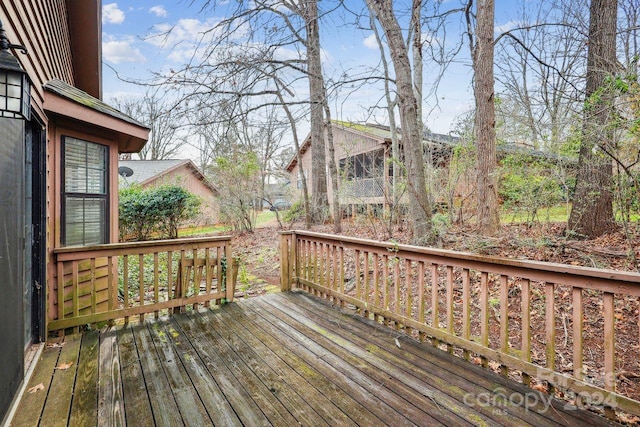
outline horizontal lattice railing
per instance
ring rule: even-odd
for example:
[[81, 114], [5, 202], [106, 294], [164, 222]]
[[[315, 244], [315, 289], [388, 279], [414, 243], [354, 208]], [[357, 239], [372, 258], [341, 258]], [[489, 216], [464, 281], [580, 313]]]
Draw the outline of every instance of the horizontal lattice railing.
[[434, 345], [476, 363], [491, 367], [505, 375], [537, 388], [544, 386], [548, 393], [561, 392], [570, 397], [572, 405], [598, 407], [611, 416], [618, 410], [638, 415], [640, 411], [639, 392], [625, 381], [639, 371], [638, 358], [616, 359], [616, 351], [628, 346], [639, 349], [640, 274], [540, 262], [489, 257], [479, 255], [301, 231], [281, 234], [282, 289], [287, 290], [293, 285], [344, 305], [350, 305], [363, 315], [423, 339], [428, 337]]
[[146, 314], [153, 313], [155, 317], [184, 307], [233, 300], [235, 285], [235, 276], [231, 253], [231, 237], [222, 237], [136, 242], [98, 245], [90, 247], [59, 248], [54, 251], [56, 262], [56, 276], [52, 307], [49, 314], [48, 330], [51, 331], [122, 318], [128, 320], [130, 316], [138, 315], [143, 319]]

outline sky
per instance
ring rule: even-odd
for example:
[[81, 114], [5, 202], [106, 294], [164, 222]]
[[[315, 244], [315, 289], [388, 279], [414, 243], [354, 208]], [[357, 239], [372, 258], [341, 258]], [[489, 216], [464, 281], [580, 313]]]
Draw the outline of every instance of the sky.
[[[224, 16], [224, 7], [214, 12], [200, 13], [198, 6], [189, 6], [189, 0], [119, 0], [115, 2], [103, 1], [102, 17], [103, 81], [103, 99], [108, 102], [114, 97], [129, 96], [145, 92], [140, 86], [123, 82], [118, 76], [126, 80], [136, 79], [149, 80], [153, 72], [178, 68], [193, 54], [193, 46], [201, 34]], [[323, 51], [323, 69], [329, 78], [338, 78], [346, 70], [357, 70], [378, 62], [379, 52], [371, 33], [338, 23], [339, 18], [320, 28]], [[427, 95], [424, 104], [424, 117], [426, 125], [434, 132], [446, 134], [450, 132], [457, 117], [473, 107], [473, 94], [471, 84], [471, 70], [468, 63], [456, 63], [449, 68], [442, 81], [437, 96]], [[332, 104], [334, 119], [349, 121], [375, 121], [366, 112], [385, 95], [379, 87], [371, 87], [351, 93], [348, 98], [341, 96], [334, 100]], [[425, 87], [432, 77], [429, 69], [425, 69]], [[172, 28], [170, 39], [157, 35], [163, 33]], [[464, 53], [468, 55], [468, 46], [463, 46]], [[496, 25], [501, 25], [497, 18]]]

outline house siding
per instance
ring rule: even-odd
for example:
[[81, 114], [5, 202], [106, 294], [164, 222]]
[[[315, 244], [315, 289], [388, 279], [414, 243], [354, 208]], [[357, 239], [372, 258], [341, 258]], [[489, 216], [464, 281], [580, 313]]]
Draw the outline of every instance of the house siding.
[[153, 187], [163, 185], [177, 185], [185, 189], [191, 193], [201, 198], [202, 202], [201, 209], [201, 214], [195, 219], [187, 223], [187, 225], [211, 225], [219, 222], [219, 213], [218, 204], [215, 199], [215, 195], [211, 189], [198, 178], [188, 164], [185, 164], [171, 171], [152, 181], [147, 182], [143, 187]]
[[47, 122], [47, 117], [43, 110], [44, 98], [43, 84], [52, 79], [57, 78], [71, 85], [75, 85], [72, 55], [71, 40], [69, 32], [67, 0], [34, 1], [12, 0], [4, 0], [0, 5], [1, 17], [4, 28], [11, 43], [26, 46], [28, 53], [26, 54], [16, 51], [15, 55], [29, 76], [32, 82], [31, 94], [32, 98], [32, 106], [40, 118]]
[[[335, 157], [336, 165], [339, 166], [340, 160], [349, 157], [378, 150], [385, 150], [386, 146], [384, 138], [376, 138], [365, 134], [352, 128], [346, 128], [340, 125], [333, 125], [332, 130], [334, 139]], [[355, 198], [341, 197], [341, 203], [346, 204], [385, 204], [385, 196], [381, 197], [373, 197]], [[312, 177], [311, 164], [311, 151], [309, 148], [302, 156], [302, 166], [306, 174], [308, 186], [310, 186]], [[299, 171], [299, 165], [297, 164], [290, 169], [289, 174], [292, 188], [296, 197], [302, 199], [302, 190], [297, 188], [297, 179]], [[327, 172], [329, 185], [328, 190], [328, 195], [330, 203], [332, 203], [333, 197], [333, 191], [331, 183], [331, 177]], [[328, 146], [326, 149], [326, 158], [329, 158]], [[385, 151], [385, 165], [387, 161], [387, 155]], [[340, 189], [342, 183], [338, 182], [338, 188]]]

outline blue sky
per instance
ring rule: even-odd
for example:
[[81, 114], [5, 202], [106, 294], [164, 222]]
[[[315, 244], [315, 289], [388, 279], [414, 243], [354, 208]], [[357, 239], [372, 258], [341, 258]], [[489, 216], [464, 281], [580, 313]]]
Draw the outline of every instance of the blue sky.
[[[190, 6], [183, 0], [160, 3], [156, 0], [120, 0], [112, 3], [107, 0], [103, 2], [103, 97], [107, 101], [116, 96], [129, 95], [144, 92], [140, 87], [122, 82], [116, 77], [116, 73], [127, 79], [150, 79], [153, 71], [161, 71], [179, 67], [193, 54], [193, 47], [202, 32], [209, 28], [223, 16], [223, 10], [201, 14], [197, 6]], [[358, 69], [377, 62], [379, 55], [371, 34], [350, 27], [333, 20], [334, 26], [320, 27], [324, 53], [324, 69], [328, 76], [338, 76], [346, 69]], [[434, 110], [435, 97], [425, 99], [425, 121], [433, 132], [448, 133], [456, 116], [469, 110], [473, 104], [472, 90], [470, 85], [471, 73], [468, 64], [455, 64], [447, 73], [441, 85], [437, 96], [439, 108]], [[359, 91], [345, 100], [341, 98], [334, 102], [334, 119], [359, 121], [367, 119], [366, 109], [384, 96], [380, 88], [373, 87]], [[172, 28], [169, 40], [157, 35]], [[430, 79], [430, 70], [425, 68], [425, 86]], [[464, 45], [463, 50], [467, 55], [468, 47]]]

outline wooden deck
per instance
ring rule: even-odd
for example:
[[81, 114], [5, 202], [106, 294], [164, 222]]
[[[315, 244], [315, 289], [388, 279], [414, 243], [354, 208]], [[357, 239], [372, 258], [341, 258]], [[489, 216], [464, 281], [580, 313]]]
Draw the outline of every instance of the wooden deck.
[[286, 292], [239, 301], [213, 309], [158, 321], [68, 336], [62, 346], [49, 347], [44, 351], [13, 420], [12, 426], [161, 425], [279, 426], [474, 425], [546, 426], [559, 425], [609, 425], [605, 419], [558, 401], [550, 402], [547, 396], [425, 344], [418, 343], [392, 330], [333, 308], [325, 302], [301, 292]]

